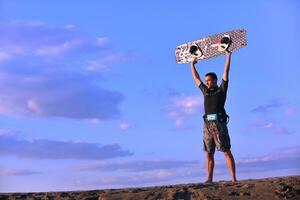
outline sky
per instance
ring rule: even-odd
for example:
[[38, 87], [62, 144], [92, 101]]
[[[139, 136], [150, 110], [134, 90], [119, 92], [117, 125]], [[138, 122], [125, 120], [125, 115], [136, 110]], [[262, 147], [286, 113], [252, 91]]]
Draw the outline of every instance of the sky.
[[[298, 84], [300, 67], [300, 4], [298, 0], [234, 1], [180, 1], [175, 0], [157, 1], [118, 0], [112, 1], [76, 1], [0, 0], [0, 192], [30, 192], [121, 188], [203, 182], [205, 178], [205, 154], [202, 148], [203, 120], [203, 96], [192, 77], [189, 64], [175, 64], [175, 46], [209, 35], [242, 28], [247, 30], [247, 46], [232, 53], [228, 92], [225, 108], [230, 117], [228, 126], [238, 179], [300, 175], [300, 127], [299, 122], [300, 102]], [[225, 61], [225, 55], [201, 61], [195, 66], [203, 80], [205, 73], [213, 71], [221, 78]], [[215, 152], [214, 180], [231, 180], [222, 152]]]

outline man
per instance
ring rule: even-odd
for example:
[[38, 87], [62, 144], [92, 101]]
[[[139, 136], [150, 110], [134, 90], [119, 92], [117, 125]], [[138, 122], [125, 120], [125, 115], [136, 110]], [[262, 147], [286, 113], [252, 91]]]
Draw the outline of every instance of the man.
[[227, 165], [232, 177], [232, 182], [237, 182], [235, 171], [235, 163], [234, 158], [230, 150], [231, 146], [227, 126], [227, 118], [228, 116], [224, 108], [226, 97], [228, 85], [228, 77], [229, 73], [231, 56], [231, 52], [226, 50], [226, 60], [221, 84], [218, 88], [217, 81], [217, 77], [215, 73], [211, 72], [206, 74], [205, 78], [206, 86], [201, 80], [198, 73], [195, 68], [195, 64], [197, 63], [196, 59], [193, 60], [191, 64], [191, 69], [193, 77], [197, 85], [203, 93], [204, 97], [204, 106], [205, 114], [203, 117], [204, 121], [203, 140], [203, 148], [206, 153], [206, 161], [207, 179], [204, 183], [212, 183], [213, 179], [214, 160], [214, 156], [215, 148], [219, 151], [223, 151], [225, 156]]

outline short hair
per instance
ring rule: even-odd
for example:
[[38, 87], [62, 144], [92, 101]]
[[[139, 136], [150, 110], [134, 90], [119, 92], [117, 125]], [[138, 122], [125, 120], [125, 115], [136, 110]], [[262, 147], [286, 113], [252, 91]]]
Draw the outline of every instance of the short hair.
[[210, 72], [206, 74], [205, 77], [208, 76], [209, 76], [213, 79], [217, 79], [216, 80], [218, 79], [216, 74], [214, 72]]

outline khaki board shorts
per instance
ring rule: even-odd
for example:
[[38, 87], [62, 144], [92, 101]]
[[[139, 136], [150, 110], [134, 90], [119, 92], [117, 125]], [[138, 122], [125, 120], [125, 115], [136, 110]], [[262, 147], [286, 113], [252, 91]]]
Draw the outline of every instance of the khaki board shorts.
[[222, 151], [223, 152], [230, 149], [231, 148], [230, 139], [228, 132], [227, 124], [226, 122], [210, 121], [206, 121], [208, 122], [204, 122], [203, 133], [203, 150], [209, 153], [215, 153], [215, 149], [216, 147], [218, 151]]

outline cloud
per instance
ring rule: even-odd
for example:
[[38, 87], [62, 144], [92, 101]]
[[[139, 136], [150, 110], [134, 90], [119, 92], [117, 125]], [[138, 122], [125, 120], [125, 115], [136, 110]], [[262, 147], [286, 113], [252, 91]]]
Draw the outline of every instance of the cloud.
[[[236, 163], [240, 172], [244, 173], [251, 172], [253, 173], [258, 172], [271, 171], [289, 169], [297, 169], [300, 173], [300, 147], [299, 145], [297, 146], [292, 146], [282, 147], [281, 149], [274, 151], [274, 152], [267, 155], [259, 156], [255, 157], [241, 158], [236, 160]], [[224, 166], [225, 168], [225, 163]]]
[[252, 122], [251, 121], [247, 127], [248, 130], [255, 129], [261, 129], [267, 131], [271, 133], [280, 134], [289, 134], [291, 133], [287, 128], [283, 127], [275, 121], [271, 119], [267, 118], [259, 117], [255, 117]]
[[11, 137], [19, 135], [21, 133], [19, 133], [15, 131], [4, 129], [0, 129], [0, 138], [1, 136], [4, 137]]
[[75, 25], [69, 24], [67, 25], [65, 25], [66, 30], [67, 29], [70, 29], [75, 28]]
[[119, 125], [120, 129], [125, 130], [129, 129], [131, 127], [130, 124], [124, 122]]
[[[286, 103], [281, 99], [277, 98], [272, 100], [268, 103], [264, 105], [261, 105], [251, 110], [253, 114], [254, 112], [255, 116], [251, 121], [248, 126], [247, 124], [247, 129], [261, 129], [266, 131], [269, 132], [277, 134], [289, 134], [292, 132], [291, 131], [281, 125], [281, 122], [285, 121], [285, 119], [283, 120], [284, 115], [290, 117], [296, 114], [296, 110], [295, 107]], [[277, 120], [274, 119], [277, 118]]]
[[81, 41], [69, 41], [61, 44], [48, 46], [44, 46], [36, 50], [35, 54], [41, 56], [57, 56], [65, 54], [67, 52], [77, 48], [80, 46], [81, 46]]
[[7, 53], [2, 51], [1, 53], [0, 51], [0, 62], [2, 62], [10, 59], [12, 57]]
[[[256, 163], [260, 163], [268, 161], [274, 161], [283, 159], [300, 158], [300, 147], [299, 145], [297, 146], [288, 146], [274, 152], [267, 155], [253, 157], [243, 158], [237, 159], [236, 162], [238, 164], [243, 164]], [[300, 163], [300, 161], [299, 160], [299, 165]], [[300, 165], [299, 166], [297, 167], [300, 167]]]
[[141, 160], [136, 160], [128, 161], [124, 160], [126, 161], [122, 161], [110, 163], [104, 162], [88, 164], [84, 164], [79, 166], [74, 167], [75, 172], [76, 171], [89, 170], [104, 171], [108, 171], [110, 172], [120, 170], [130, 172], [150, 171], [155, 170], [161, 170], [172, 169], [188, 167], [199, 164], [199, 162], [197, 161], [184, 161], [162, 160], [147, 160], [149, 161]]
[[204, 106], [203, 105], [203, 97], [201, 96], [196, 95], [194, 96], [172, 96], [169, 103], [166, 108], [166, 113], [167, 117], [171, 118], [175, 121], [174, 126], [179, 129], [182, 128], [187, 128], [188, 126], [185, 122], [185, 118], [188, 116], [195, 114], [197, 112], [202, 111], [200, 107]]
[[287, 107], [285, 110], [285, 114], [289, 116], [292, 116], [296, 114], [296, 108], [291, 106]]
[[[119, 170], [123, 169], [123, 173], [119, 175], [114, 175], [97, 178], [83, 177], [70, 181], [79, 188], [90, 187], [98, 187], [102, 186], [106, 188], [111, 188], [118, 187], [120, 188], [145, 186], [151, 184], [155, 185], [170, 184], [176, 184], [181, 180], [185, 180], [185, 182], [199, 182], [206, 177], [205, 162], [193, 161], [170, 161], [166, 160], [154, 161], [156, 160], [144, 161], [138, 161], [126, 161], [113, 163], [109, 164], [104, 162], [100, 163], [77, 166], [75, 170], [89, 170], [104, 171], [106, 172]], [[295, 171], [296, 168], [300, 173], [300, 146], [287, 146], [268, 154], [260, 156], [236, 158], [237, 173], [238, 177], [251, 178], [255, 177], [259, 173], [268, 172], [269, 176], [274, 171], [274, 176], [277, 176], [278, 170], [290, 170]], [[215, 180], [224, 179], [224, 176], [229, 176], [229, 172], [225, 161], [223, 159], [215, 161]], [[136, 162], [137, 166], [133, 165]]]
[[65, 56], [66, 54], [70, 54], [95, 53], [100, 53], [107, 49], [107, 42], [99, 42], [99, 38], [104, 38], [102, 37], [96, 37], [86, 33], [78, 30], [67, 25], [66, 27], [59, 27], [51, 26], [45, 23], [41, 22], [12, 22], [8, 23], [0, 23], [0, 31], [1, 35], [0, 42], [0, 49], [8, 53], [16, 56], [20, 55], [50, 57]]
[[189, 177], [194, 178], [200, 176], [199, 170], [195, 171], [191, 170], [175, 171], [177, 170], [155, 170], [157, 171], [127, 173], [126, 174], [115, 176], [110, 176], [102, 177], [98, 179], [92, 179], [87, 177], [85, 178], [81, 178], [74, 180], [70, 180], [74, 185], [81, 188], [88, 186], [98, 187], [102, 186], [106, 188], [110, 188], [110, 189], [115, 187], [120, 188], [137, 187], [142, 186], [146, 186], [150, 184], [155, 185], [169, 184], [172, 181], [177, 181], [184, 178]]
[[2, 134], [0, 137], [0, 156], [15, 156], [21, 158], [38, 160], [47, 159], [51, 160], [64, 159], [92, 160], [100, 160], [109, 159], [117, 157], [131, 156], [133, 153], [121, 149], [120, 145], [116, 144], [105, 145], [101, 145], [94, 143], [81, 142], [67, 141], [62, 141], [43, 139], [30, 140], [20, 139], [16, 137], [9, 134]]
[[[108, 90], [101, 86], [104, 74], [112, 64], [127, 62], [127, 53], [114, 52], [110, 46], [108, 37], [96, 37], [87, 33], [81, 32], [73, 28], [62, 28], [50, 26], [44, 23], [15, 22], [13, 23], [0, 23], [0, 60], [5, 60], [5, 62], [0, 62], [0, 114], [11, 116], [50, 117], [62, 117], [76, 119], [89, 119], [106, 120], [115, 119], [120, 116], [119, 105], [124, 98], [120, 92]], [[97, 74], [91, 72], [97, 71]]]
[[98, 124], [102, 121], [98, 118], [91, 118], [85, 121], [92, 123], [93, 124]]
[[89, 66], [89, 62], [101, 64], [107, 66], [118, 63], [126, 63], [132, 59], [132, 54], [122, 52], [113, 50], [110, 40], [107, 36], [95, 36], [85, 32], [80, 31], [72, 25], [67, 25], [64, 27], [60, 27], [52, 26], [48, 24], [40, 22], [12, 22], [10, 23], [0, 23], [0, 32], [1, 36], [0, 41], [0, 61], [10, 58], [11, 59], [17, 59], [22, 56], [26, 56], [28, 60], [39, 59], [49, 59], [57, 61], [61, 61], [75, 63], [81, 60], [82, 64], [87, 63], [88, 66], [82, 66], [82, 68], [89, 70], [93, 67]]
[[120, 111], [118, 110], [118, 106], [124, 98], [123, 95], [117, 92], [107, 90], [95, 84], [87, 77], [81, 74], [77, 73], [61, 72], [57, 71], [51, 72], [31, 72], [27, 71], [28, 75], [22, 76], [22, 74], [4, 74], [5, 77], [0, 79], [0, 114], [4, 115], [15, 116], [51, 117], [61, 117], [77, 119], [91, 119], [97, 118], [103, 120], [118, 118]]
[[274, 108], [278, 108], [283, 106], [283, 104], [282, 100], [278, 99], [273, 99], [275, 100], [272, 100], [268, 103], [264, 105], [261, 105], [253, 109], [252, 108], [252, 112], [257, 113], [266, 113], [270, 112], [270, 110]]
[[[89, 72], [108, 72], [110, 71], [110, 67], [112, 64], [125, 63], [132, 61], [133, 55], [129, 53], [116, 53], [112, 52], [114, 53], [107, 53], [107, 54], [95, 59], [89, 60], [87, 61], [85, 70], [86, 69]], [[103, 42], [101, 41], [101, 40], [97, 42]], [[102, 41], [105, 42], [105, 38], [104, 41]]]
[[37, 174], [41, 174], [42, 173], [38, 171], [34, 171], [27, 169], [0, 169], [0, 176], [25, 176]]
[[101, 185], [105, 186], [109, 184], [112, 185], [121, 185], [125, 186], [132, 185], [146, 184], [153, 183], [168, 181], [185, 177], [189, 175], [189, 172], [184, 172], [180, 174], [178, 173], [166, 170], [157, 170], [159, 171], [129, 174], [117, 176], [107, 177], [101, 180], [96, 180], [91, 184], [98, 185], [102, 186]]

